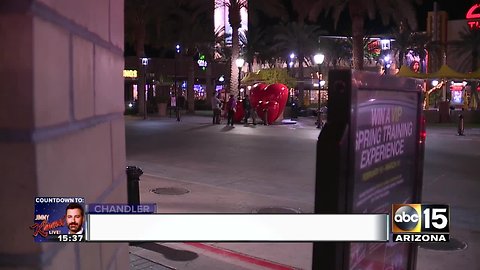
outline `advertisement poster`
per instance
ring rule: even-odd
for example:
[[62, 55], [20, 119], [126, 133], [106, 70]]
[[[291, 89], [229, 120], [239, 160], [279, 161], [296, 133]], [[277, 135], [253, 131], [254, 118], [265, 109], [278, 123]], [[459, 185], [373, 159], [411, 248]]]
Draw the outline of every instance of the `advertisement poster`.
[[[356, 113], [352, 120], [356, 123], [356, 128], [352, 132], [350, 141], [354, 143], [353, 153], [353, 183], [352, 198], [350, 204], [352, 213], [389, 213], [393, 203], [412, 203], [416, 174], [417, 137], [418, 113], [418, 93], [401, 91], [363, 90], [359, 89], [357, 93]], [[349, 269], [376, 270], [408, 270], [408, 245], [389, 242], [391, 243], [351, 243], [350, 248], [350, 258]]]

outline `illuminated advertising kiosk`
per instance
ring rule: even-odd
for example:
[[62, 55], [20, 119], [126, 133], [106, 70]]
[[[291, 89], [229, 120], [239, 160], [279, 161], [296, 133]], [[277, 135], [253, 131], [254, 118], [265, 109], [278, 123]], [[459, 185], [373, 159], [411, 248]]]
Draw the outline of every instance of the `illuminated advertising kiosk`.
[[[391, 211], [394, 204], [409, 204], [420, 203], [422, 186], [424, 137], [424, 131], [421, 102], [422, 98], [422, 81], [409, 78], [401, 78], [373, 73], [348, 70], [334, 70], [329, 73], [329, 92], [327, 121], [318, 138], [317, 147], [315, 201], [315, 214], [361, 214], [384, 213], [392, 215]], [[400, 270], [415, 269], [416, 259], [416, 243], [395, 243], [390, 235], [388, 242], [314, 242], [313, 255], [313, 269], [349, 270], [354, 269], [393, 269]], [[361, 228], [362, 224], [351, 224], [352, 228]]]
[[464, 105], [464, 101], [465, 91], [466, 82], [452, 82], [450, 85], [450, 89], [451, 97], [450, 102], [451, 106], [458, 107], [460, 107]]

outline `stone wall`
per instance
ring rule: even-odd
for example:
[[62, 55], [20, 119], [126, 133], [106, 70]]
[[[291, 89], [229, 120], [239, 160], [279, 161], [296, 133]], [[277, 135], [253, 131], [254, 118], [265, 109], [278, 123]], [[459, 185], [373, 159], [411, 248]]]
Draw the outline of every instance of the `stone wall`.
[[33, 242], [32, 232], [28, 227], [33, 224], [34, 196], [84, 196], [87, 203], [126, 202], [125, 145], [123, 110], [123, 46], [124, 42], [123, 17], [124, 5], [123, 0], [1, 0], [0, 6], [0, 162], [2, 169], [0, 196], [0, 212], [4, 217], [0, 232], [0, 265], [6, 269], [129, 269], [128, 244], [94, 243], [72, 244], [38, 244]]

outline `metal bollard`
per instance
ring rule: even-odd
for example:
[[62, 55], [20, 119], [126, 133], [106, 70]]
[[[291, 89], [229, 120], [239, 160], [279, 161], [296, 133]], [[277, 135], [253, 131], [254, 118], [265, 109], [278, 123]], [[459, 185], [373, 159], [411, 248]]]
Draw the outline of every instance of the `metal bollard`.
[[127, 186], [128, 204], [140, 204], [139, 183], [140, 177], [143, 173], [143, 172], [139, 167], [133, 166], [127, 166], [126, 168], [127, 180]]
[[462, 114], [459, 115], [458, 128], [458, 135], [460, 136], [464, 136], [464, 118]]
[[268, 125], [268, 109], [265, 109], [264, 112], [264, 125]]
[[322, 128], [323, 124], [321, 116], [321, 112], [319, 108], [317, 111], [317, 128]]

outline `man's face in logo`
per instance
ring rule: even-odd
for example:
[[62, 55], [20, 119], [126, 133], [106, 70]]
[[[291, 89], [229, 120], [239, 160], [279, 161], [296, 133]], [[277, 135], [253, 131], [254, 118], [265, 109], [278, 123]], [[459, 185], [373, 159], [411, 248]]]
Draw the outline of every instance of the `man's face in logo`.
[[76, 208], [74, 209], [67, 209], [66, 214], [66, 221], [68, 229], [73, 233], [76, 233], [81, 230], [83, 222], [83, 217], [81, 209]]

